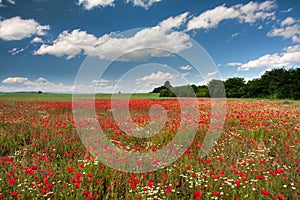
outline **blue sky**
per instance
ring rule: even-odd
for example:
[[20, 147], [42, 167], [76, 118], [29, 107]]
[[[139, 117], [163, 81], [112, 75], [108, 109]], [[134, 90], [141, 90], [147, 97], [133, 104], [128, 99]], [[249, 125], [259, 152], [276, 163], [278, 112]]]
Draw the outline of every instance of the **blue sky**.
[[[95, 89], [100, 92], [132, 92], [145, 92], [169, 79], [174, 86], [186, 83], [195, 84], [204, 84], [213, 78], [243, 77], [248, 80], [258, 77], [267, 70], [278, 67], [294, 68], [300, 65], [300, 1], [296, 0], [258, 1], [236, 1], [164, 0], [66, 0], [62, 1], [54, 0], [0, 0], [0, 91], [8, 92], [19, 91], [72, 92], [74, 88], [74, 84], [80, 68], [85, 66], [90, 57], [97, 57], [96, 67], [105, 68], [103, 75], [97, 71], [89, 71], [84, 82], [75, 84], [78, 92], [91, 91]], [[202, 46], [209, 56], [196, 51], [191, 40]], [[190, 60], [194, 57], [201, 69], [201, 75]], [[216, 65], [204, 63], [210, 57]], [[180, 56], [189, 54], [189, 59]]]

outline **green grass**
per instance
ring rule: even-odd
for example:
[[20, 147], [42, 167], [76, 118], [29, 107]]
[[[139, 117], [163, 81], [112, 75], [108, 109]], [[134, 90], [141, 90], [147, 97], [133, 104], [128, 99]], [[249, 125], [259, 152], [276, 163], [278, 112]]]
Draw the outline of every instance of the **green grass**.
[[[5, 100], [24, 101], [71, 101], [73, 95], [71, 94], [39, 94], [35, 93], [27, 94], [21, 94], [14, 93], [10, 94], [0, 94], [0, 100]], [[155, 99], [159, 99], [159, 94], [157, 93], [138, 93], [134, 94], [107, 94], [96, 94], [95, 97], [98, 98], [112, 98], [110, 97], [117, 98], [129, 98], [127, 97], [136, 98], [140, 98]], [[78, 96], [87, 96], [83, 94], [81, 95]]]

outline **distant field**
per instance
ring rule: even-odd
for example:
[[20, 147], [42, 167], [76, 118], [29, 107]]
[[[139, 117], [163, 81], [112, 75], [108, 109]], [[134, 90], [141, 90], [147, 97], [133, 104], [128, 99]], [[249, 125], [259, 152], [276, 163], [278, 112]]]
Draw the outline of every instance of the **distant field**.
[[[41, 101], [72, 101], [72, 94], [21, 94], [13, 93], [11, 94], [0, 94], [0, 100], [5, 100], [26, 101], [36, 101], [34, 100]], [[96, 93], [95, 98], [111, 98], [112, 96], [113, 95], [113, 98], [133, 98], [154, 99], [171, 99], [173, 98], [165, 97], [159, 97], [159, 93], [137, 93], [135, 94], [97, 94]], [[279, 104], [283, 104], [287, 105], [292, 104], [300, 106], [300, 101], [295, 100], [266, 100], [271, 103]], [[259, 100], [265, 100], [267, 99], [250, 99], [246, 98], [246, 99], [241, 98], [237, 100], [243, 100], [247, 101], [252, 102]], [[227, 98], [227, 100], [236, 100], [238, 99], [231, 98]], [[83, 93], [82, 96], [86, 96]], [[210, 99], [208, 98], [202, 98], [205, 99]]]
[[[0, 94], [0, 100], [24, 100], [28, 101], [29, 100], [48, 101], [71, 101], [72, 97], [72, 94]], [[136, 94], [96, 94], [95, 97], [98, 98], [111, 98], [112, 96], [115, 98], [123, 98], [131, 96], [131, 98], [144, 98], [155, 99], [159, 98], [159, 94], [157, 93], [138, 93]], [[82, 96], [86, 96], [83, 93]]]

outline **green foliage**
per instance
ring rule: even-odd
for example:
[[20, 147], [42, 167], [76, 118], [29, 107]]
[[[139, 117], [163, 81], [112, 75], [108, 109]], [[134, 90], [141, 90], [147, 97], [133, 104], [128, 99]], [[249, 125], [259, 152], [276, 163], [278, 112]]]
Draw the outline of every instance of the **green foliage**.
[[261, 78], [250, 81], [246, 84], [246, 97], [255, 98], [265, 98], [265, 97], [273, 99], [300, 99], [300, 69], [289, 69], [289, 70], [282, 68], [274, 69], [263, 74]]
[[282, 99], [289, 99], [300, 100], [300, 69], [291, 69], [279, 68], [268, 71], [259, 78], [251, 80], [246, 83], [244, 79], [239, 77], [229, 78], [225, 81], [217, 80], [211, 80], [206, 87], [205, 85], [202, 86], [190, 85], [175, 87], [166, 87], [166, 82], [170, 86], [170, 81], [166, 81], [165, 85], [155, 89], [152, 91], [159, 91], [161, 97], [171, 97], [175, 96], [180, 97], [189, 97], [193, 96], [202, 97], [225, 97], [225, 90], [226, 92], [226, 97], [233, 98], [259, 98]]
[[208, 84], [208, 86], [209, 92], [211, 97], [215, 98], [216, 97], [226, 97], [224, 85], [223, 81], [219, 80], [216, 80], [215, 79], [211, 80]]
[[170, 89], [164, 89], [160, 91], [159, 96], [160, 97], [175, 97], [175, 96], [171, 91]]
[[226, 91], [226, 96], [230, 98], [239, 98], [245, 96], [245, 82], [244, 78], [234, 77], [235, 78], [230, 78], [225, 81], [224, 83]]

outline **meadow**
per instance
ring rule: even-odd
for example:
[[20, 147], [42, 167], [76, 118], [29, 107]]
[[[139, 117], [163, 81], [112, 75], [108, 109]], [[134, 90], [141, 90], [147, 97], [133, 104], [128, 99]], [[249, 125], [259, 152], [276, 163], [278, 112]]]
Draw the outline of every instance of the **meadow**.
[[[282, 199], [300, 199], [300, 166], [299, 162], [300, 118], [300, 101], [252, 99], [227, 99], [227, 107], [226, 120], [220, 136], [212, 152], [201, 159], [198, 154], [207, 131], [211, 117], [211, 103], [209, 98], [197, 99], [200, 113], [196, 136], [190, 146], [178, 160], [162, 169], [153, 172], [137, 173], [131, 173], [115, 170], [105, 165], [91, 155], [78, 136], [72, 114], [72, 95], [38, 94], [0, 94], [0, 199]], [[168, 119], [159, 134], [146, 140], [130, 137], [123, 131], [119, 130], [111, 114], [110, 95], [96, 95], [95, 105], [99, 124], [116, 147], [129, 151], [154, 152], [161, 148], [173, 139], [178, 129], [180, 117], [180, 107], [176, 98], [158, 98], [157, 94], [139, 94], [132, 97], [130, 101], [130, 114], [136, 124], [143, 126], [150, 123], [149, 108], [155, 104], [160, 104], [167, 112]]]

